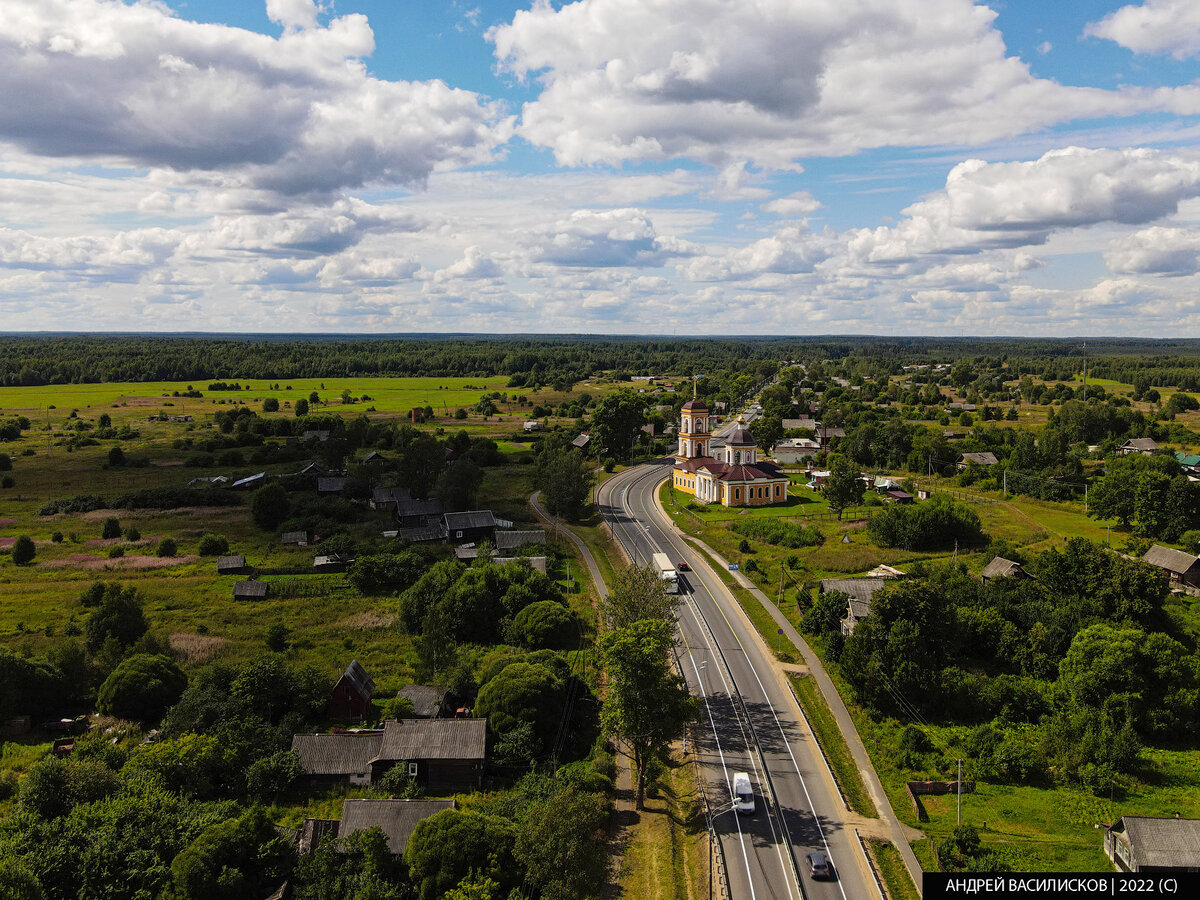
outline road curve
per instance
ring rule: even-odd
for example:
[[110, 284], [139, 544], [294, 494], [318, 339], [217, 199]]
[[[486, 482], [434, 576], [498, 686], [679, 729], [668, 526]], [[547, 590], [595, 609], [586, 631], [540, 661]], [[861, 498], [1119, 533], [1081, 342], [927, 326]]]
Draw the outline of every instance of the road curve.
[[[692, 572], [681, 575], [680, 664], [691, 689], [702, 701], [697, 751], [705, 774], [705, 787], [720, 836], [732, 898], [819, 898], [823, 900], [856, 900], [880, 896], [868, 873], [855, 835], [845, 826], [845, 809], [789, 691], [777, 676], [762, 640], [745, 618], [731, 594], [701, 556], [679, 538], [655, 502], [655, 492], [670, 470], [665, 463], [636, 466], [607, 481], [597, 494], [601, 513], [633, 560], [646, 565], [651, 553], [661, 550], [677, 562], [686, 560]], [[741, 816], [729, 810], [730, 783], [734, 771], [749, 771], [759, 801], [754, 816]], [[807, 875], [806, 855], [817, 849], [831, 858], [837, 878], [817, 882]]]

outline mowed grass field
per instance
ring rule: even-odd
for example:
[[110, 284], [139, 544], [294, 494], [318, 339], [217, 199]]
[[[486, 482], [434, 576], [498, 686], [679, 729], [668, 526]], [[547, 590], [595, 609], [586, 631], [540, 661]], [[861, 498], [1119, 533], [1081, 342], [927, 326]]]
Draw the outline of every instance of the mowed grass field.
[[432, 406], [436, 413], [474, 405], [486, 393], [499, 390], [518, 394], [531, 392], [520, 389], [506, 389], [507, 377], [497, 376], [489, 378], [396, 378], [296, 379], [284, 381], [240, 380], [242, 391], [208, 391], [208, 382], [194, 382], [189, 386], [204, 393], [203, 399], [171, 397], [171, 393], [188, 391], [189, 384], [182, 382], [123, 382], [22, 387], [0, 387], [0, 410], [28, 414], [54, 405], [60, 410], [74, 408], [85, 409], [124, 403], [139, 406], [161, 406], [165, 399], [175, 405], [169, 412], [208, 411], [216, 399], [261, 406], [262, 401], [270, 397], [278, 399], [281, 404], [308, 397], [315, 390], [324, 401], [337, 402], [346, 389], [356, 398], [366, 395], [372, 399], [357, 406], [356, 413], [372, 405], [377, 411], [406, 413], [414, 407]]

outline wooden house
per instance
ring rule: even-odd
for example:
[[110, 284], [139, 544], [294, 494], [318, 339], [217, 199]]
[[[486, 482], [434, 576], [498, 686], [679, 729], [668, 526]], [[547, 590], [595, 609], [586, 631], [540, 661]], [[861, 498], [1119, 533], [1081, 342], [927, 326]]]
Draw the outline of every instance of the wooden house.
[[1200, 587], [1200, 558], [1180, 550], [1154, 545], [1142, 557], [1143, 561], [1168, 572], [1172, 586], [1179, 587]]
[[331, 695], [329, 710], [330, 718], [337, 720], [360, 720], [365, 717], [370, 705], [375, 685], [373, 681], [367, 674], [359, 662], [355, 659], [349, 665], [336, 684]]
[[443, 530], [448, 541], [475, 542], [486, 541], [495, 543], [497, 523], [493, 513], [488, 509], [444, 514], [442, 518]]
[[1200, 819], [1188, 819], [1175, 817], [1123, 816], [1105, 830], [1104, 851], [1118, 871], [1134, 873], [1200, 872]]
[[1007, 577], [1024, 578], [1030, 577], [1024, 570], [1020, 563], [997, 556], [992, 559], [980, 574], [981, 580], [985, 582], [991, 579]]

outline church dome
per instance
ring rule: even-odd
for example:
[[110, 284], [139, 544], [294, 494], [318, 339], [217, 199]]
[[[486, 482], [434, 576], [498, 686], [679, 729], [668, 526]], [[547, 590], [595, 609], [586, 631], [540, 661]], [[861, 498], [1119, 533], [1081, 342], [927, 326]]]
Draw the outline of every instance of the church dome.
[[756, 446], [756, 442], [750, 433], [745, 427], [743, 418], [739, 416], [737, 428], [725, 439], [725, 445], [731, 447], [743, 447]]

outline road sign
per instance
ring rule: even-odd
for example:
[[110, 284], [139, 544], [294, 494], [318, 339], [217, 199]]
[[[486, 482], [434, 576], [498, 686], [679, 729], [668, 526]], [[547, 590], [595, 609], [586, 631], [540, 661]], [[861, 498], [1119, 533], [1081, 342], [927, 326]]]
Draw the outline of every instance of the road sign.
[[735, 563], [728, 564], [729, 571], [739, 571], [739, 564]]

